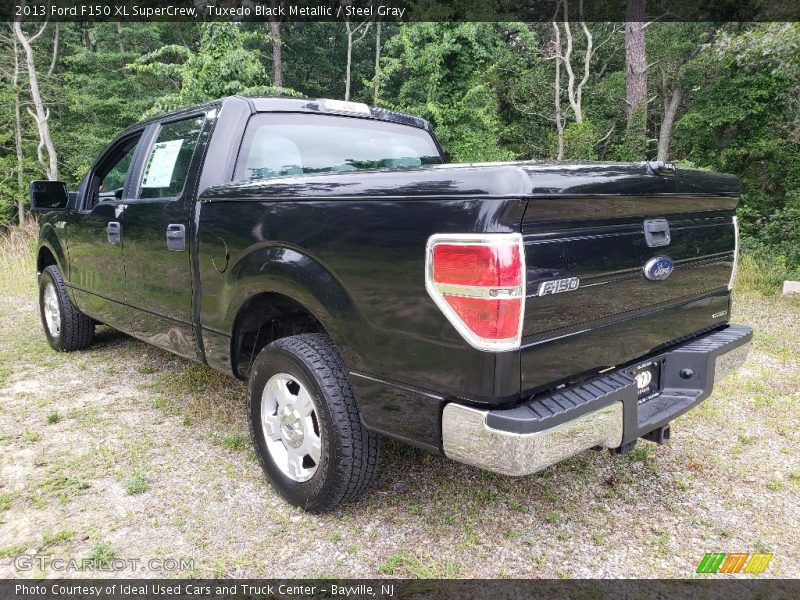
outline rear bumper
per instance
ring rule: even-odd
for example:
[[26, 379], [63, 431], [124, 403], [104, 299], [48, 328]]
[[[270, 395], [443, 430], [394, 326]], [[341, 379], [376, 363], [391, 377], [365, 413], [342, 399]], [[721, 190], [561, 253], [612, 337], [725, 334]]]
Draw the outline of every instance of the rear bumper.
[[639, 405], [635, 380], [629, 373], [633, 365], [604, 374], [586, 382], [536, 398], [512, 409], [498, 410], [481, 410], [450, 402], [444, 407], [442, 419], [443, 452], [451, 459], [508, 475], [530, 474], [592, 447], [618, 448], [660, 428], [698, 404], [711, 394], [714, 382], [743, 364], [749, 351], [753, 331], [747, 326], [732, 325], [724, 329], [698, 338], [647, 360], [660, 363], [661, 395]]

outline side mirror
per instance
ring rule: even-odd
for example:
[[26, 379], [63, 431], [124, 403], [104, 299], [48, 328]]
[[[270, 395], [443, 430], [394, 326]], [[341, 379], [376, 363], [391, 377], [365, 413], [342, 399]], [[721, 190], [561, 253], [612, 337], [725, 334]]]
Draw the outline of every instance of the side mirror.
[[55, 181], [40, 180], [31, 182], [30, 187], [30, 204], [33, 211], [49, 212], [50, 211], [63, 210], [67, 208], [69, 195], [65, 182]]

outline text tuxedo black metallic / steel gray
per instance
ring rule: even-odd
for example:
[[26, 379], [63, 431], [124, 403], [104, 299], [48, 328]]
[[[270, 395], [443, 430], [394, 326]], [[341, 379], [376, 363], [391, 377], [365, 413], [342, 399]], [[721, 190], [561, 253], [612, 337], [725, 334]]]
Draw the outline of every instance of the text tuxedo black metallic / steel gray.
[[249, 382], [248, 403], [252, 438], [268, 478], [286, 499], [309, 510], [324, 511], [364, 494], [375, 475], [379, 435], [387, 435], [467, 463], [511, 475], [531, 473], [596, 445], [625, 453], [642, 437], [663, 443], [672, 420], [706, 398], [720, 375], [744, 361], [752, 331], [728, 322], [739, 235], [734, 214], [740, 185], [733, 176], [679, 169], [663, 163], [574, 163], [523, 162], [447, 165], [426, 121], [358, 104], [324, 100], [231, 97], [133, 125], [108, 146], [74, 193], [58, 182], [32, 182], [31, 203], [43, 214], [38, 259], [42, 321], [50, 345], [65, 352], [90, 345], [98, 321]]

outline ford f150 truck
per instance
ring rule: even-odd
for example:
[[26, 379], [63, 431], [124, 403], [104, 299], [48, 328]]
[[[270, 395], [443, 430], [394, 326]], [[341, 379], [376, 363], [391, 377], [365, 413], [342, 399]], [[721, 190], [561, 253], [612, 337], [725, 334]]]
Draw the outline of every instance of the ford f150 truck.
[[527, 475], [586, 449], [598, 447], [626, 453], [641, 437], [661, 443], [669, 436], [671, 421], [708, 397], [715, 380], [744, 360], [752, 334], [750, 328], [728, 322], [739, 241], [735, 215], [740, 185], [734, 176], [674, 168], [670, 163], [581, 163], [525, 162], [446, 165], [438, 142], [425, 120], [361, 104], [327, 100], [231, 97], [145, 121], [126, 129], [100, 156], [74, 193], [61, 182], [37, 181], [31, 184], [31, 206], [42, 213], [38, 263], [41, 316], [48, 342], [57, 351], [87, 348], [99, 322], [248, 382], [248, 411], [252, 440], [269, 481], [288, 501], [311, 511], [325, 511], [364, 495], [376, 473], [380, 436], [389, 436], [475, 466], [510, 475]]

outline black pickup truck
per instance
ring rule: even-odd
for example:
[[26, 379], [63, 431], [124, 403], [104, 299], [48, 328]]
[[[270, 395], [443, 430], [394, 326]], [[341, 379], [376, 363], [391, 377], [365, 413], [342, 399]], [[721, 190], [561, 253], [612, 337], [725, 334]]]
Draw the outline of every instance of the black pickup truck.
[[61, 182], [32, 182], [31, 207], [43, 213], [38, 258], [41, 319], [51, 347], [64, 352], [87, 347], [99, 322], [248, 382], [248, 410], [252, 439], [269, 481], [288, 501], [312, 511], [325, 511], [364, 494], [376, 474], [380, 436], [386, 435], [472, 465], [510, 475], [527, 475], [591, 447], [625, 453], [642, 437], [660, 443], [669, 437], [671, 421], [708, 397], [716, 378], [744, 361], [752, 334], [748, 327], [728, 323], [739, 239], [735, 215], [740, 184], [733, 176], [675, 168], [667, 163], [574, 163], [526, 162], [446, 165], [436, 138], [425, 120], [361, 104], [327, 100], [230, 97], [128, 127], [102, 154], [74, 193]]

